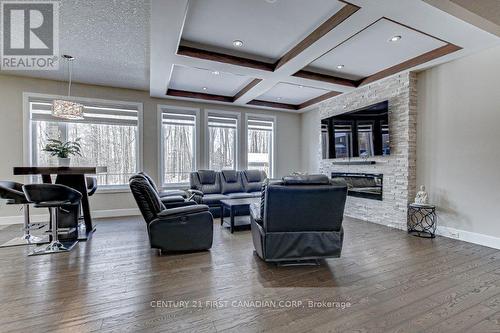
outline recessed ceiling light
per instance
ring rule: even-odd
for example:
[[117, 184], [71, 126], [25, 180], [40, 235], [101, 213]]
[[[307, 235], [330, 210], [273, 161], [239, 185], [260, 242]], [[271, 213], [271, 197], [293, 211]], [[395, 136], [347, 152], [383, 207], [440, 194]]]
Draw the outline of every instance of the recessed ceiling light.
[[341, 69], [344, 68], [344, 65], [340, 64], [336, 66], [337, 69]]
[[391, 37], [389, 41], [391, 42], [395, 42], [399, 41], [402, 37], [403, 36], [397, 35], [392, 37]]
[[277, 97], [277, 100], [281, 100], [281, 97]]
[[239, 40], [234, 40], [233, 42], [233, 46], [236, 47], [242, 47], [243, 45], [243, 41]]
[[209, 88], [206, 87], [201, 88], [205, 91]]
[[219, 75], [221, 73], [218, 71], [212, 71], [211, 74], [215, 75]]
[[302, 85], [297, 86], [300, 88], [301, 88], [305, 87]]

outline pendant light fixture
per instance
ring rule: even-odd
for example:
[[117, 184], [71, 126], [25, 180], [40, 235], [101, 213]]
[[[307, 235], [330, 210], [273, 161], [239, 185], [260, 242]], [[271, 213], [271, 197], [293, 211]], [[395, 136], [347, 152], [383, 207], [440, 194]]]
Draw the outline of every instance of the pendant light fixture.
[[76, 59], [72, 56], [66, 55], [61, 56], [67, 61], [69, 73], [68, 90], [68, 100], [58, 99], [60, 100], [53, 100], [52, 111], [52, 115], [56, 117], [67, 119], [72, 119], [74, 120], [83, 119], [83, 111], [84, 109], [83, 105], [69, 100], [71, 95], [72, 71], [72, 62]]

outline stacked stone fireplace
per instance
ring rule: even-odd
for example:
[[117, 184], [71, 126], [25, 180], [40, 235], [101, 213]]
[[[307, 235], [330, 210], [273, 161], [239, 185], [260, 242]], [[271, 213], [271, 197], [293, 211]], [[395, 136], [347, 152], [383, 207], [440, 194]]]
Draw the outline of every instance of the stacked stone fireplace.
[[417, 99], [416, 88], [416, 73], [407, 72], [392, 76], [359, 88], [351, 92], [340, 95], [324, 102], [319, 105], [320, 118], [322, 119], [337, 115], [387, 100], [389, 101], [389, 128], [391, 156], [379, 156], [368, 158], [369, 162], [374, 160], [375, 164], [339, 164], [335, 162], [348, 162], [363, 161], [363, 158], [339, 159], [322, 160], [321, 146], [318, 153], [320, 172], [329, 176], [333, 173], [350, 173], [383, 174], [383, 191], [382, 200], [372, 200], [367, 198], [348, 196], [345, 213], [347, 216], [404, 229], [406, 225], [407, 205], [413, 198], [416, 192], [416, 120], [417, 114], [416, 103]]

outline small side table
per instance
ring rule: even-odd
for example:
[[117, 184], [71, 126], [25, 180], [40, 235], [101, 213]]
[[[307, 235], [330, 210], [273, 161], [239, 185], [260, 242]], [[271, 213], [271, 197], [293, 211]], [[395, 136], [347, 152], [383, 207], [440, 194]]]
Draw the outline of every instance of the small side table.
[[435, 238], [436, 224], [437, 220], [436, 211], [436, 207], [433, 205], [422, 205], [413, 203], [408, 205], [408, 212], [407, 225], [408, 233], [419, 237], [428, 238]]

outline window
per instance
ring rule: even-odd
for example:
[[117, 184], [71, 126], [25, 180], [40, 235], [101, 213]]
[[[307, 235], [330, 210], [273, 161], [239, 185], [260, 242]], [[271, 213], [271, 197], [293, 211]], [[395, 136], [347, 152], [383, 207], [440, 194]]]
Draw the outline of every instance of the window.
[[72, 156], [72, 166], [83, 166], [94, 165], [107, 167], [107, 173], [97, 175], [99, 184], [106, 187], [124, 186], [128, 183], [129, 177], [140, 169], [140, 144], [139, 119], [142, 105], [137, 103], [114, 102], [100, 102], [86, 99], [77, 101], [84, 105], [84, 120], [69, 120], [53, 117], [51, 113], [51, 104], [53, 97], [28, 97], [30, 117], [30, 133], [31, 137], [30, 158], [31, 166], [49, 166], [58, 164], [57, 158], [51, 156], [42, 150], [50, 137], [66, 141], [74, 141], [79, 137], [82, 149], [82, 156]]
[[187, 112], [185, 113], [166, 110], [161, 113], [161, 133], [162, 185], [183, 184], [189, 182], [189, 174], [196, 169], [196, 125], [197, 117], [195, 113]]
[[273, 164], [274, 120], [266, 120], [255, 118], [249, 118], [247, 121], [247, 157], [248, 169], [264, 170], [268, 176], [272, 178]]
[[383, 124], [381, 125], [382, 139], [382, 155], [387, 156], [385, 155], [390, 155], [390, 145], [389, 128], [388, 124]]
[[347, 158], [352, 156], [352, 125], [345, 125], [340, 124], [334, 125], [335, 141], [335, 153], [336, 151], [335, 158]]
[[210, 170], [236, 169], [237, 165], [237, 147], [238, 125], [238, 119], [235, 117], [208, 115], [207, 121], [208, 137], [208, 166]]
[[373, 126], [370, 124], [358, 124], [358, 137], [359, 157], [367, 157], [374, 156], [373, 139]]

